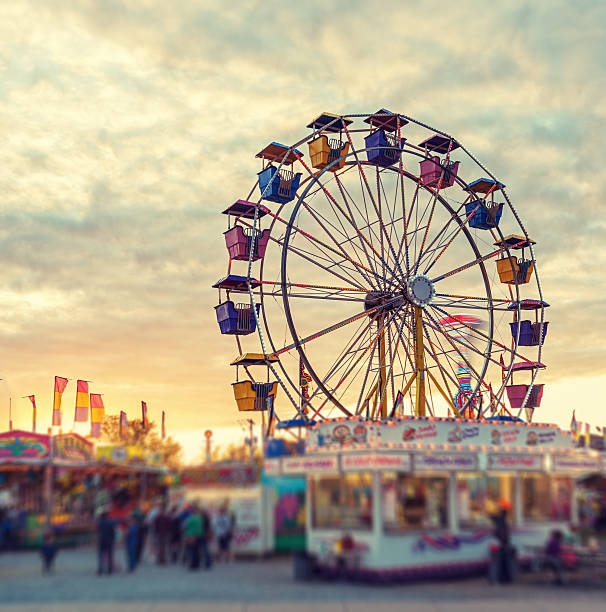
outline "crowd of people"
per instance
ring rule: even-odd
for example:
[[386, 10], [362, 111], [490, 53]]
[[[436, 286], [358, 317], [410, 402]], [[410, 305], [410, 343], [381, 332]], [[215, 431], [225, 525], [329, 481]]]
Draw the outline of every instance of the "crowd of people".
[[97, 525], [98, 575], [110, 574], [117, 570], [115, 554], [122, 543], [125, 555], [125, 567], [128, 572], [134, 572], [144, 558], [151, 559], [159, 565], [171, 564], [183, 564], [191, 570], [196, 570], [201, 568], [210, 569], [214, 561], [230, 561], [232, 557], [232, 543], [235, 520], [226, 503], [222, 504], [213, 516], [196, 502], [180, 507], [168, 508], [164, 505], [155, 505], [146, 513], [137, 508], [124, 520], [113, 519], [106, 507], [101, 510]]

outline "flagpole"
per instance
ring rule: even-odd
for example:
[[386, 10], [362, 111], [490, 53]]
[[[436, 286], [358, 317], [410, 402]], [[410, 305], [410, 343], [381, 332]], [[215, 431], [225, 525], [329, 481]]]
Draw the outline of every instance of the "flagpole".
[[9, 431], [11, 431], [13, 430], [12, 411], [12, 397], [9, 396]]

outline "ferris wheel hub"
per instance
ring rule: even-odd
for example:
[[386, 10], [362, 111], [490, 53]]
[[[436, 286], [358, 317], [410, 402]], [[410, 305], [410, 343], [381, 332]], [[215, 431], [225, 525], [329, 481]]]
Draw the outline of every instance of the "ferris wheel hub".
[[406, 295], [409, 301], [413, 303], [415, 306], [424, 307], [432, 303], [435, 293], [435, 289], [433, 283], [427, 276], [422, 274], [418, 275], [415, 275], [409, 278], [406, 283]]

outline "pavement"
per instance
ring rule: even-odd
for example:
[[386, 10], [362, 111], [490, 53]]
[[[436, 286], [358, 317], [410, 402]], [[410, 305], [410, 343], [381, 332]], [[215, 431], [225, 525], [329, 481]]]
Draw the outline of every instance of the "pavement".
[[[292, 562], [288, 557], [259, 560], [241, 560], [228, 564], [215, 564], [211, 570], [191, 572], [181, 566], [157, 566], [147, 561], [133, 574], [119, 573], [109, 576], [96, 576], [94, 549], [61, 550], [56, 562], [54, 574], [47, 576], [41, 575], [40, 557], [34, 552], [7, 553], [0, 555], [0, 612], [284, 612], [390, 612], [398, 610], [430, 612], [511, 612], [515, 610], [583, 612], [605, 610], [606, 580], [599, 581], [589, 577], [577, 576], [562, 588], [552, 585], [549, 575], [525, 574], [512, 586], [490, 585], [484, 578], [389, 585], [374, 585], [337, 581], [297, 582], [292, 578]], [[120, 553], [117, 558], [124, 563]]]

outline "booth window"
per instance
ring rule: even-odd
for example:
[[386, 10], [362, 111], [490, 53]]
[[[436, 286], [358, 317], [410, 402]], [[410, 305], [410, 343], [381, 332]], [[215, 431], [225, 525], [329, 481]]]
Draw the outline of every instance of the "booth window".
[[572, 492], [572, 482], [570, 478], [561, 477], [554, 478], [541, 474], [535, 475], [523, 475], [522, 480], [522, 511], [524, 520], [531, 522], [548, 520], [559, 521], [570, 521], [570, 511]]
[[[467, 474], [459, 474], [457, 484], [457, 504], [460, 528], [492, 525], [491, 517], [499, 513], [499, 502], [506, 501], [513, 506], [514, 502], [513, 498], [514, 478], [508, 475], [490, 476], [479, 473], [471, 473]], [[513, 516], [509, 515], [509, 520], [513, 523]]]
[[387, 472], [382, 475], [383, 522], [385, 531], [390, 532], [399, 532], [418, 529], [435, 529], [446, 528], [448, 524], [447, 500], [448, 482], [447, 478], [423, 477], [418, 477], [400, 473], [393, 473]]
[[372, 475], [367, 473], [347, 474], [342, 477], [327, 477], [317, 476], [311, 479], [312, 515], [313, 526], [317, 528], [359, 529], [369, 530], [372, 525]]

